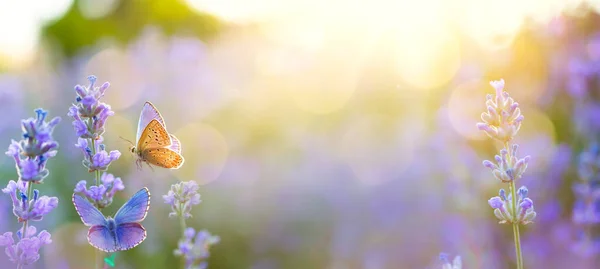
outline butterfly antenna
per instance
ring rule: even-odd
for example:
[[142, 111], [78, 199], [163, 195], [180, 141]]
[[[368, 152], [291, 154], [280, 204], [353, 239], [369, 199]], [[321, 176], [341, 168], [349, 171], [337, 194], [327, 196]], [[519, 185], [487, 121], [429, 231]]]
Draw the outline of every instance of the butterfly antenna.
[[128, 142], [132, 145], [133, 145], [135, 144], [131, 141], [127, 139], [120, 136], [119, 135], [120, 138]]

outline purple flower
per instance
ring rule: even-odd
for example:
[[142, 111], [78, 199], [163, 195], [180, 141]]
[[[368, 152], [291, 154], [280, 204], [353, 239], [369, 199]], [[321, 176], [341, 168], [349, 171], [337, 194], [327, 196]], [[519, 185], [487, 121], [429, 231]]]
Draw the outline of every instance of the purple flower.
[[492, 163], [491, 161], [485, 160], [483, 163], [484, 166], [490, 168], [495, 178], [503, 182], [509, 182], [520, 178], [527, 168], [528, 163], [530, 159], [530, 155], [518, 160], [517, 156], [518, 144], [514, 144], [511, 151], [509, 152], [505, 149], [500, 150], [500, 155], [496, 155], [495, 158], [497, 164]]
[[511, 195], [506, 196], [504, 189], [500, 189], [499, 196], [493, 197], [488, 200], [488, 204], [494, 209], [494, 215], [499, 219], [501, 224], [506, 223], [512, 223], [529, 224], [534, 220], [537, 214], [534, 210], [533, 201], [527, 197], [528, 191], [526, 187], [522, 186], [518, 191], [518, 198], [516, 211], [512, 211], [511, 199]]
[[52, 211], [58, 204], [58, 198], [54, 197], [43, 196], [39, 197], [39, 190], [33, 190], [33, 197], [28, 197], [25, 193], [25, 188], [21, 182], [15, 182], [11, 180], [8, 184], [7, 187], [2, 190], [5, 193], [10, 195], [13, 203], [13, 213], [17, 218], [19, 222], [28, 221], [26, 220], [38, 221], [42, 220], [44, 216]]
[[486, 100], [487, 111], [481, 115], [482, 123], [478, 123], [477, 127], [491, 137], [503, 142], [508, 142], [514, 137], [520, 128], [521, 123], [524, 118], [521, 114], [518, 103], [517, 103], [509, 96], [507, 92], [503, 91], [504, 87], [504, 80], [490, 82], [490, 85], [495, 88], [496, 92], [495, 98], [491, 95], [486, 96]]
[[462, 261], [460, 256], [456, 256], [451, 263], [449, 259], [449, 255], [446, 253], [441, 253], [439, 257], [443, 264], [442, 267], [442, 269], [462, 269]]
[[110, 205], [116, 192], [124, 190], [125, 187], [121, 179], [112, 175], [108, 173], [102, 173], [101, 180], [102, 184], [98, 186], [92, 186], [87, 189], [87, 182], [84, 180], [79, 181], [76, 185], [74, 192], [83, 196], [89, 199], [92, 203], [96, 205], [100, 208], [104, 208]]
[[56, 125], [60, 122], [60, 118], [56, 117], [49, 122], [44, 121], [48, 112], [41, 109], [35, 109], [37, 117], [27, 119], [22, 121], [23, 137], [22, 141], [16, 141], [12, 140], [5, 154], [14, 158], [18, 173], [20, 179], [27, 182], [30, 181], [38, 183], [43, 181], [44, 178], [48, 176], [49, 172], [46, 168], [46, 164], [48, 159], [56, 155], [56, 150], [58, 147], [58, 143], [52, 139], [52, 133]]
[[209, 250], [212, 245], [217, 244], [221, 239], [217, 236], [211, 235], [208, 231], [204, 230], [200, 231], [196, 234], [194, 228], [187, 228], [184, 233], [185, 236], [178, 242], [178, 247], [173, 253], [177, 256], [183, 256], [186, 262], [185, 268], [197, 268], [195, 267], [190, 267], [195, 264], [200, 264], [200, 268], [204, 268], [201, 266], [206, 266], [205, 260], [209, 257]]
[[44, 230], [36, 235], [36, 228], [33, 226], [29, 226], [26, 235], [22, 237], [22, 228], [17, 234], [19, 241], [15, 244], [12, 232], [7, 232], [0, 236], [0, 247], [5, 247], [5, 252], [9, 258], [10, 261], [19, 265], [29, 265], [35, 263], [40, 258], [39, 251], [42, 246], [50, 244], [52, 242], [50, 233]]
[[107, 81], [101, 87], [95, 87], [96, 77], [94, 76], [89, 76], [88, 79], [91, 84], [87, 87], [79, 85], [75, 86], [75, 91], [77, 95], [75, 104], [69, 109], [68, 116], [73, 117], [73, 126], [77, 134], [80, 138], [93, 139], [98, 139], [105, 131], [104, 127], [107, 117], [115, 115], [110, 106], [99, 101], [110, 85]]
[[[23, 138], [19, 141], [12, 140], [5, 155], [13, 157], [19, 178], [16, 182], [11, 179], [2, 192], [9, 195], [13, 204], [13, 213], [19, 222], [23, 222], [23, 227], [16, 233], [19, 240], [15, 243], [12, 232], [7, 232], [0, 236], [0, 246], [5, 246], [5, 252], [11, 261], [17, 264], [18, 268], [35, 262], [40, 258], [39, 251], [42, 245], [51, 243], [49, 232], [43, 231], [36, 235], [36, 227], [28, 225], [29, 221], [40, 221], [58, 205], [58, 197], [40, 196], [39, 191], [33, 188], [33, 183], [41, 183], [49, 174], [46, 165], [48, 159], [53, 157], [57, 154], [58, 143], [51, 137], [55, 126], [61, 121], [58, 116], [46, 123], [47, 112], [41, 109], [35, 109], [37, 117], [27, 119], [22, 121]], [[22, 231], [27, 227], [27, 231]]]
[[92, 170], [96, 170], [105, 171], [112, 162], [118, 159], [121, 155], [121, 154], [118, 150], [114, 150], [109, 153], [103, 150], [101, 150], [92, 156], [91, 161], [92, 159], [91, 164], [89, 168]]
[[578, 254], [584, 256], [594, 255], [600, 252], [600, 237], [592, 233], [583, 232], [597, 226], [600, 221], [600, 174], [597, 172], [600, 171], [600, 147], [595, 143], [589, 146], [585, 151], [580, 154], [578, 166], [579, 182], [573, 184], [572, 188], [575, 195], [575, 202], [572, 214], [572, 220], [581, 231], [572, 248]]
[[185, 218], [189, 218], [192, 216], [190, 213], [192, 206], [201, 203], [200, 194], [197, 193], [199, 189], [199, 185], [194, 181], [189, 181], [187, 182], [180, 182], [171, 186], [171, 190], [169, 190], [168, 194], [163, 196], [165, 203], [171, 205], [172, 211], [168, 216], [182, 216]]
[[[89, 172], [97, 171], [106, 171], [111, 163], [118, 159], [122, 155], [118, 150], [114, 150], [110, 152], [107, 152], [104, 150], [105, 146], [100, 143], [104, 140], [101, 135], [96, 142], [95, 148], [93, 149], [88, 146], [89, 144], [87, 140], [82, 138], [78, 138], [78, 143], [74, 145], [81, 149], [84, 155], [83, 165], [87, 168]], [[93, 152], [97, 152], [94, 154]]]

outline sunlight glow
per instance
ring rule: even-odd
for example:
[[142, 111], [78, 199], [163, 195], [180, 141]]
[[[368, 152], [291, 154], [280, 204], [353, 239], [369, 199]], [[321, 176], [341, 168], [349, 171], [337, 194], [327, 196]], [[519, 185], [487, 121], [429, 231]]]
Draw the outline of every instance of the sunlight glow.
[[38, 0], [36, 1], [0, 1], [0, 37], [0, 59], [10, 65], [22, 65], [32, 60], [36, 50], [36, 46], [39, 38], [40, 26], [50, 20], [60, 17], [71, 5], [73, 0], [58, 0], [50, 1]]

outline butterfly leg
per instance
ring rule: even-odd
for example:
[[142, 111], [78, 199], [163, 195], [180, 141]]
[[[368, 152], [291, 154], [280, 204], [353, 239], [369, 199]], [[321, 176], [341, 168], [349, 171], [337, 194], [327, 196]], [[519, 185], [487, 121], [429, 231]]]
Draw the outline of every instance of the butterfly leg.
[[152, 171], [153, 172], [154, 172], [153, 167], [147, 162], [145, 162]]
[[139, 159], [137, 159], [136, 162], [135, 161], [138, 171], [141, 171], [142, 169], [142, 161]]

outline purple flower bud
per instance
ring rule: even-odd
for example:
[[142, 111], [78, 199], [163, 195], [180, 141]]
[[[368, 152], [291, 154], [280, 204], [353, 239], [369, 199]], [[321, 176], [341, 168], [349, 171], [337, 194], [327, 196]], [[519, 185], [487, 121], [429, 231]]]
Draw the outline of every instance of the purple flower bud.
[[84, 87], [80, 85], [76, 85], [74, 88], [78, 96], [82, 98], [86, 96], [86, 91]]
[[492, 198], [488, 200], [488, 204], [493, 208], [495, 209], [499, 209], [503, 207], [504, 206], [504, 202], [501, 198], [496, 196], [497, 197], [492, 197]]
[[500, 189], [499, 192], [499, 197], [504, 201], [508, 200], [507, 199], [506, 194], [504, 189]]
[[199, 185], [194, 181], [189, 181], [187, 182], [180, 182], [171, 186], [171, 190], [169, 191], [167, 195], [163, 195], [163, 199], [167, 204], [171, 205], [172, 211], [169, 215], [172, 216], [182, 216], [186, 218], [192, 217], [190, 213], [192, 206], [201, 203], [200, 194], [197, 193], [199, 189]]
[[87, 182], [84, 180], [82, 180], [77, 183], [75, 188], [74, 191], [76, 193], [85, 193], [87, 192], [87, 188], [86, 186]]
[[525, 198], [520, 204], [521, 210], [524, 211], [528, 210], [529, 209], [533, 206], [533, 201], [531, 199], [527, 198]]
[[91, 186], [86, 193], [86, 196], [91, 199], [97, 202], [102, 200], [106, 192], [106, 188], [104, 185], [101, 185], [97, 186]]
[[188, 227], [185, 231], [184, 233], [185, 237], [186, 238], [191, 240], [195, 235], [195, 231], [194, 228]]
[[103, 151], [99, 151], [94, 155], [93, 155], [91, 159], [91, 163], [89, 169], [92, 171], [96, 170], [105, 171], [112, 162], [118, 159], [121, 155], [120, 151], [114, 150], [109, 153], [105, 152], [107, 151], [101, 150]]
[[58, 203], [58, 198], [54, 197], [43, 196], [38, 199], [38, 200], [34, 202], [32, 210], [29, 213], [29, 218], [30, 220], [39, 221], [47, 214], [57, 207]]
[[518, 193], [518, 194], [521, 199], [525, 199], [526, 198], [528, 193], [528, 189], [524, 186], [523, 186], [519, 188]]
[[493, 170], [494, 169], [496, 169], [496, 165], [495, 165], [491, 162], [487, 160], [484, 160], [483, 162], [483, 166], [489, 168]]
[[21, 179], [25, 181], [29, 181], [35, 179], [39, 172], [38, 168], [39, 168], [38, 164], [32, 159], [26, 159], [21, 162], [21, 166], [19, 170]]

